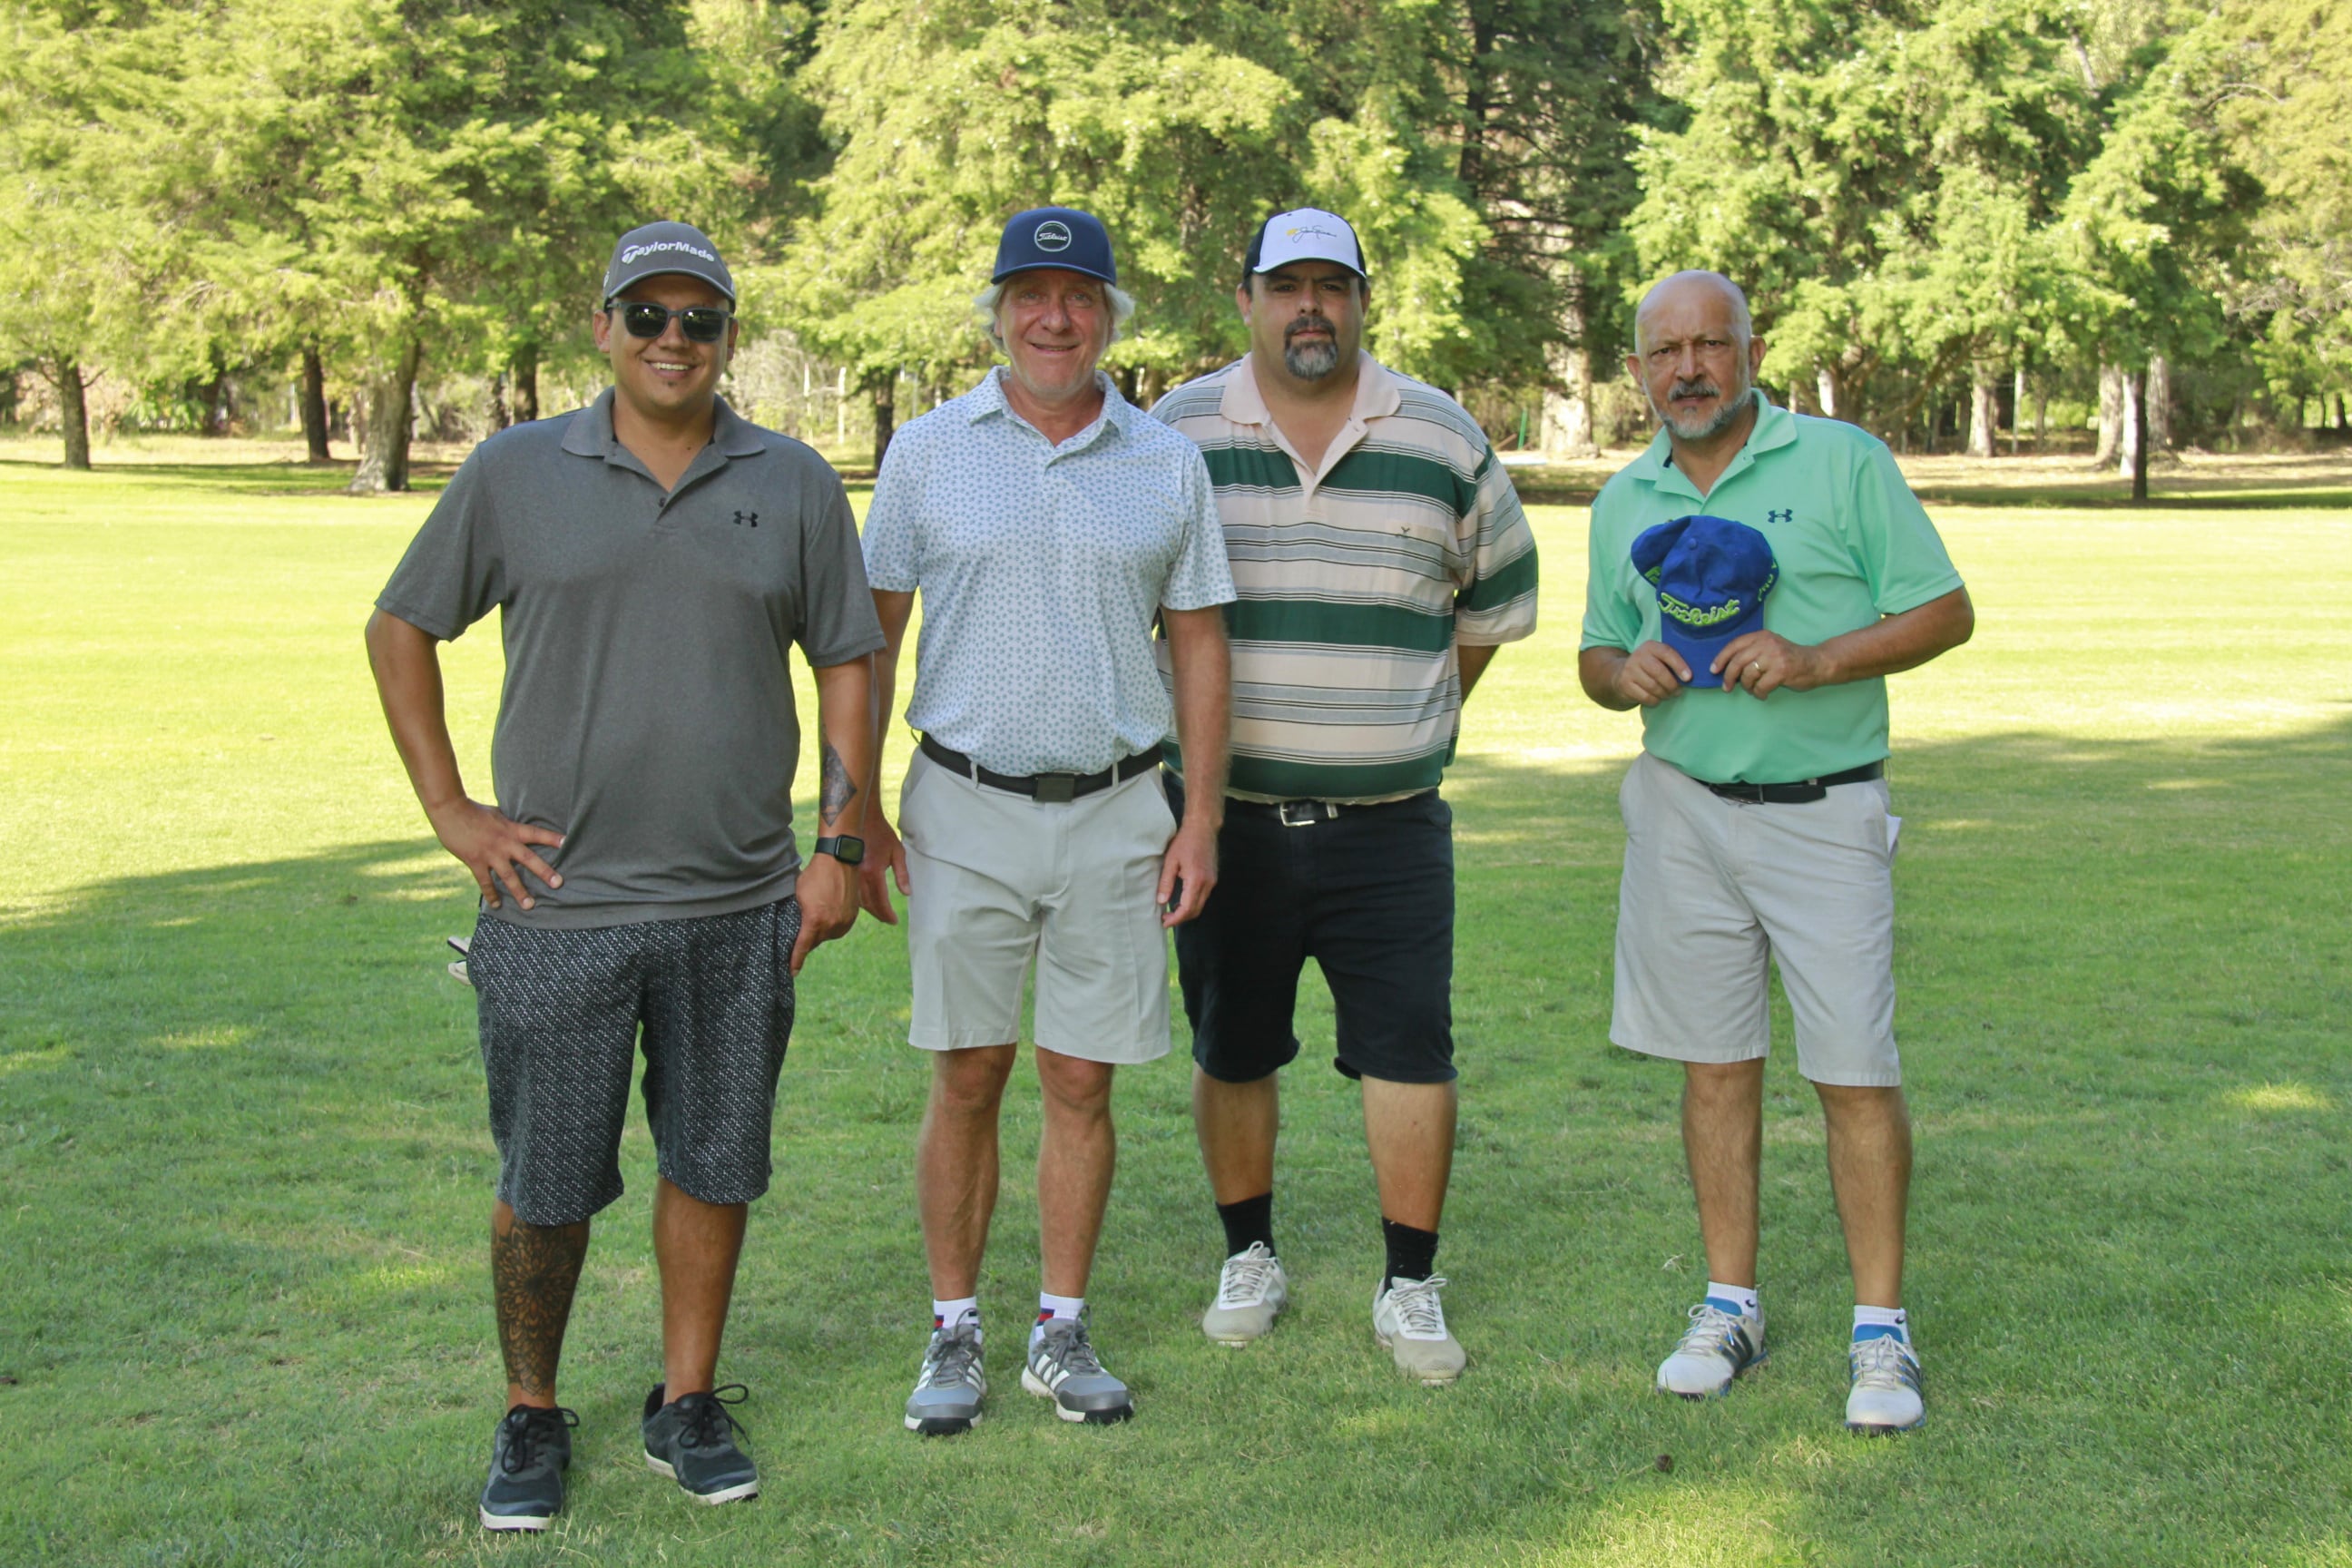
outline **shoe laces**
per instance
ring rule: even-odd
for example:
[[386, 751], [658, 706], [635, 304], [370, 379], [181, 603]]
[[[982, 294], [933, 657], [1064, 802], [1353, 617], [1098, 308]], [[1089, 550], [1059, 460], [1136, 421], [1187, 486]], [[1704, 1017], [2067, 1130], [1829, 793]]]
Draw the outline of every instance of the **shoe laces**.
[[1221, 1276], [1218, 1303], [1219, 1307], [1234, 1307], [1262, 1300], [1280, 1265], [1263, 1242], [1254, 1242], [1248, 1249], [1229, 1258], [1224, 1264]]
[[[1041, 1347], [1070, 1375], [1100, 1375], [1104, 1370], [1091, 1345], [1084, 1319], [1062, 1320], [1048, 1325]], [[1070, 1324], [1066, 1331], [1055, 1331], [1063, 1321]]]
[[967, 1383], [981, 1355], [981, 1342], [975, 1331], [941, 1330], [935, 1332], [922, 1371], [919, 1386], [943, 1388], [959, 1386]]
[[681, 1396], [681, 1443], [688, 1448], [708, 1448], [728, 1440], [730, 1432], [749, 1434], [726, 1406], [742, 1403], [750, 1394], [747, 1386], [739, 1383], [717, 1387], [705, 1394]]
[[1444, 1277], [1433, 1276], [1418, 1282], [1393, 1280], [1388, 1297], [1404, 1332], [1414, 1338], [1443, 1338], [1447, 1333], [1438, 1291], [1451, 1281]]
[[1891, 1334], [1853, 1342], [1849, 1352], [1854, 1387], [1876, 1390], [1916, 1389], [1919, 1383], [1919, 1368], [1916, 1357], [1906, 1342]]
[[546, 1408], [524, 1406], [506, 1417], [510, 1435], [500, 1462], [505, 1473], [519, 1474], [537, 1462], [539, 1447], [552, 1441], [558, 1430], [575, 1429], [579, 1424], [578, 1413], [567, 1407]]
[[1721, 1355], [1737, 1361], [1739, 1352], [1734, 1336], [1745, 1329], [1748, 1321], [1741, 1314], [1727, 1312], [1704, 1300], [1688, 1310], [1691, 1325], [1678, 1342], [1675, 1354]]

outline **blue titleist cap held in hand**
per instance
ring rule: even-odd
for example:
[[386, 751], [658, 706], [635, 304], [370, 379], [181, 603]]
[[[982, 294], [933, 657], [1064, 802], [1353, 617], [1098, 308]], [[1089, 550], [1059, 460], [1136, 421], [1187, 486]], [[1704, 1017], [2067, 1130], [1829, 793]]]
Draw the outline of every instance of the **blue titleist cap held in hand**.
[[1110, 238], [1101, 221], [1087, 212], [1066, 207], [1050, 206], [1022, 212], [1008, 220], [1003, 231], [991, 282], [1000, 282], [1019, 271], [1049, 268], [1068, 269], [1116, 285], [1117, 278]]
[[1720, 689], [1724, 679], [1708, 668], [1717, 653], [1737, 637], [1762, 627], [1764, 601], [1777, 581], [1777, 563], [1768, 538], [1748, 524], [1706, 515], [1690, 515], [1646, 529], [1633, 542], [1630, 554], [1635, 569], [1658, 590], [1662, 639], [1684, 658], [1693, 670], [1690, 688]]

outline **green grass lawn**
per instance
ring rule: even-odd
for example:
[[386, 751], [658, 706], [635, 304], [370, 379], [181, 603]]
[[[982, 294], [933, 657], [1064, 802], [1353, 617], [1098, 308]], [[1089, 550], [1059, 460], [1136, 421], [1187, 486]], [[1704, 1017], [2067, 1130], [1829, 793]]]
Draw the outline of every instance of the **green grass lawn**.
[[[483, 1246], [492, 1170], [468, 993], [443, 973], [440, 938], [471, 923], [467, 878], [433, 847], [381, 728], [358, 637], [370, 602], [431, 499], [345, 500], [338, 472], [102, 452], [99, 474], [0, 459], [0, 1563], [184, 1564], [557, 1562], [782, 1564], [2352, 1563], [2352, 1260], [2347, 1258], [2352, 998], [2352, 511], [2281, 497], [2135, 512], [2025, 500], [1938, 510], [1980, 612], [1974, 643], [1896, 685], [1900, 1026], [1919, 1137], [1909, 1296], [1927, 1370], [1928, 1425], [1898, 1442], [1853, 1439], [1840, 1426], [1848, 1294], [1811, 1094], [1785, 1060], [1769, 1080], [1765, 1250], [1773, 1363], [1722, 1403], [1661, 1400], [1649, 1381], [1704, 1278], [1676, 1137], [1676, 1074], [1606, 1045], [1620, 775], [1639, 727], [1583, 702], [1572, 675], [1583, 574], [1583, 511], [1542, 507], [1547, 627], [1503, 654], [1473, 705], [1453, 782], [1461, 867], [1457, 1014], [1465, 1118], [1442, 1266], [1471, 1371], [1448, 1392], [1404, 1384], [1368, 1333], [1378, 1226], [1352, 1099], [1327, 1061], [1328, 1002], [1314, 991], [1289, 1096], [1276, 1216], [1297, 1305], [1271, 1340], [1236, 1353], [1196, 1331], [1222, 1247], [1190, 1132], [1183, 1055], [1121, 1077], [1122, 1165], [1093, 1292], [1098, 1342], [1138, 1393], [1139, 1419], [1108, 1430], [1066, 1427], [1000, 1367], [989, 1420], [969, 1437], [919, 1442], [898, 1425], [929, 1306], [909, 1178], [925, 1066], [903, 1043], [908, 983], [899, 936], [870, 923], [812, 961], [779, 1105], [777, 1189], [756, 1209], [723, 1376], [741, 1379], [766, 1495], [748, 1506], [698, 1510], [643, 1468], [634, 1420], [659, 1365], [641, 1130], [583, 1280], [563, 1391], [583, 1417], [570, 1510], [545, 1539], [485, 1539], [473, 1510], [500, 1394]], [[1034, 1090], [1011, 1099], [1006, 1189], [982, 1292], [1002, 1346], [1018, 1335], [1034, 1285]], [[461, 752], [483, 791], [499, 653], [487, 625], [446, 656]]]

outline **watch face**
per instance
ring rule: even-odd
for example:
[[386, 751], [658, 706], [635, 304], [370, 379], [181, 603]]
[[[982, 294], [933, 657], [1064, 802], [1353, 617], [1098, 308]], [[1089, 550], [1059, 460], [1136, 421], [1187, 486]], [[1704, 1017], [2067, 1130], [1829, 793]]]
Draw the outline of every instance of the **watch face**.
[[829, 854], [844, 865], [854, 866], [860, 864], [864, 857], [865, 846], [861, 839], [845, 836], [820, 837], [814, 845], [814, 852]]

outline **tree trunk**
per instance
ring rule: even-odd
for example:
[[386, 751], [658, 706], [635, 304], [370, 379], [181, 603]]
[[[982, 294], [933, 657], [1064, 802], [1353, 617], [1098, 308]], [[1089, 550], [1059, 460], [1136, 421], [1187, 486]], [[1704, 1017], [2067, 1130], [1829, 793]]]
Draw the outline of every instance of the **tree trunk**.
[[2168, 360], [2162, 356], [2153, 356], [2147, 367], [2146, 397], [2143, 405], [2147, 444], [2152, 454], [2169, 451], [2172, 445], [2171, 422], [2171, 394]]
[[1980, 367], [1972, 374], [1968, 452], [1970, 457], [1988, 459], [1994, 457], [1998, 418], [1998, 387], [1993, 371], [1989, 367]]
[[895, 421], [895, 391], [898, 375], [893, 372], [885, 374], [876, 383], [872, 395], [875, 428], [874, 440], [874, 462], [877, 474], [894, 432]]
[[2028, 388], [2024, 363], [2021, 357], [2015, 368], [2011, 403], [2010, 446], [2011, 455], [2013, 458], [2019, 455]]
[[409, 463], [415, 376], [421, 356], [421, 345], [412, 338], [401, 343], [393, 361], [370, 381], [366, 404], [366, 436], [362, 460], [348, 489], [351, 494], [369, 494], [403, 491], [409, 489]]
[[2037, 452], [2042, 450], [2046, 441], [2048, 393], [2046, 384], [2038, 383], [2034, 389], [2034, 426]]
[[2148, 500], [2147, 466], [2151, 442], [2147, 416], [2149, 404], [2150, 370], [2145, 367], [2133, 374], [2130, 385], [2126, 443], [2129, 451], [2132, 500], [2137, 503], [2144, 503]]
[[502, 372], [493, 375], [489, 388], [489, 400], [492, 431], [507, 429], [512, 422], [510, 417], [506, 392], [507, 375]]
[[51, 378], [58, 397], [60, 423], [64, 440], [64, 467], [87, 472], [91, 467], [85, 382], [78, 361], [68, 356], [56, 361], [56, 373]]
[[1821, 413], [1823, 417], [1833, 418], [1839, 417], [1836, 378], [1829, 366], [1821, 366], [1817, 368], [1816, 381], [1818, 400]]
[[2102, 364], [2100, 371], [2098, 447], [2094, 459], [2095, 465], [2103, 466], [2116, 460], [2123, 448], [2123, 426], [2126, 395], [2124, 372], [2115, 364]]
[[533, 423], [541, 417], [538, 383], [539, 357], [535, 348], [525, 348], [516, 353], [511, 367], [512, 411], [515, 423]]
[[302, 350], [299, 403], [300, 421], [307, 447], [307, 460], [314, 465], [331, 462], [329, 416], [325, 398], [322, 358], [314, 344]]
[[1538, 445], [1548, 459], [1591, 458], [1599, 456], [1591, 394], [1593, 378], [1591, 353], [1581, 342], [1572, 342], [1554, 352], [1550, 367], [1562, 390], [1544, 389], [1540, 402]]

